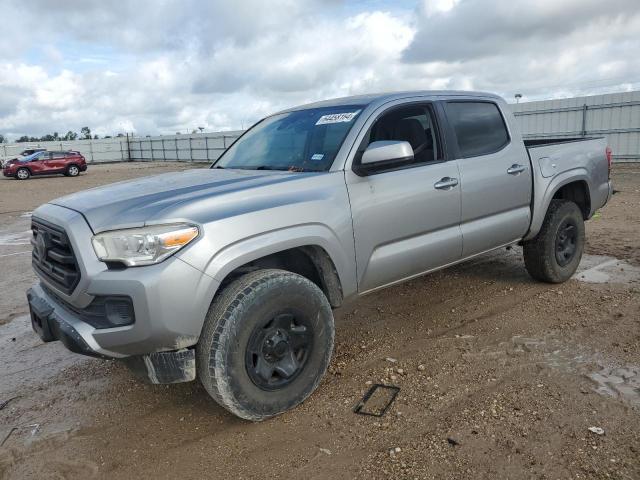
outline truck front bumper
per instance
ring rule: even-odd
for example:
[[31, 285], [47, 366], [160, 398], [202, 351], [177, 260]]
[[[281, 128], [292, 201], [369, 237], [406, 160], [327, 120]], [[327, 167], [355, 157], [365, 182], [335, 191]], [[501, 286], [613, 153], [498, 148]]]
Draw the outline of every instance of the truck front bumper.
[[[33, 328], [44, 341], [60, 341], [72, 352], [104, 358], [120, 359], [154, 383], [170, 383], [195, 379], [195, 353], [193, 348], [197, 343], [212, 298], [219, 286], [219, 282], [175, 256], [155, 265], [118, 269], [110, 269], [98, 260], [91, 246], [92, 231], [80, 213], [59, 206], [48, 204], [36, 210], [33, 217], [64, 229], [73, 248], [80, 274], [79, 282], [71, 293], [66, 293], [40, 274], [40, 281], [27, 292]], [[96, 323], [94, 300], [112, 297], [130, 299], [133, 321], [113, 327], [113, 323]]]
[[107, 352], [97, 343], [93, 333], [94, 328], [89, 325], [82, 317], [70, 311], [58, 301], [38, 283], [27, 291], [27, 297], [29, 306], [32, 328], [44, 342], [61, 341], [66, 348], [72, 352], [89, 356], [108, 359], [121, 359], [135, 374], [151, 383], [159, 384], [174, 383], [193, 381], [196, 377], [195, 348], [184, 348], [170, 351], [154, 352], [142, 355], [123, 356], [115, 352]]

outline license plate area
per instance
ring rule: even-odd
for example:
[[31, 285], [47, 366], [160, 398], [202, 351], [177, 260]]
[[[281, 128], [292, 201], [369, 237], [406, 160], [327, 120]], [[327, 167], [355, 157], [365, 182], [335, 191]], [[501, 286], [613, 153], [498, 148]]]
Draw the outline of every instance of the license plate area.
[[55, 340], [50, 327], [48, 319], [49, 315], [53, 312], [53, 308], [41, 299], [36, 298], [34, 299], [30, 299], [29, 304], [31, 322], [33, 330], [37, 333], [44, 342], [50, 342]]

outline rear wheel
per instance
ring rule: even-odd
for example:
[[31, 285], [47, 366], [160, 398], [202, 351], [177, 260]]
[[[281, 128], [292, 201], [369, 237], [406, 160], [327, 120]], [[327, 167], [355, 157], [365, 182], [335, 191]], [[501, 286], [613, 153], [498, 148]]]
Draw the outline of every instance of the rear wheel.
[[535, 238], [524, 243], [523, 247], [525, 265], [530, 275], [537, 280], [550, 283], [560, 283], [569, 279], [575, 272], [581, 260], [585, 241], [585, 231], [583, 218], [579, 206], [573, 202], [564, 200], [552, 200], [540, 231]]
[[78, 166], [74, 165], [70, 165], [67, 169], [66, 174], [67, 176], [74, 177], [79, 175], [80, 171]]
[[334, 322], [331, 308], [324, 294], [315, 284], [304, 277], [283, 270], [267, 269], [246, 274], [232, 282], [211, 304], [197, 348], [197, 366], [198, 374], [206, 390], [220, 405], [241, 418], [258, 421], [271, 417], [294, 407], [306, 399], [316, 388], [327, 369], [332, 354], [334, 338]]
[[20, 180], [24, 180], [29, 179], [31, 175], [30, 171], [26, 168], [19, 168], [16, 173], [16, 178]]

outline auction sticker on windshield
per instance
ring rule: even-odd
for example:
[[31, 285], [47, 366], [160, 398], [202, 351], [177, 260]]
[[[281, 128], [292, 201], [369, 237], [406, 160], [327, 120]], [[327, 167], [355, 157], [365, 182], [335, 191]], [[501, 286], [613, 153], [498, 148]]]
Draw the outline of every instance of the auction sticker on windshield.
[[362, 110], [358, 110], [353, 112], [348, 112], [329, 114], [321, 116], [318, 120], [315, 125], [320, 125], [337, 123], [348, 122], [352, 121], [360, 112]]

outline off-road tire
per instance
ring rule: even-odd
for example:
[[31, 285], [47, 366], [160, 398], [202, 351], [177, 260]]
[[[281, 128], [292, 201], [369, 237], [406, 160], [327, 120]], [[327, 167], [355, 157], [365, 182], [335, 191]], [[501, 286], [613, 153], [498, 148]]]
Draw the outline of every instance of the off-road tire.
[[77, 165], [73, 164], [68, 166], [65, 172], [65, 175], [70, 177], [74, 177], [79, 176], [80, 172], [80, 168]]
[[[584, 248], [585, 238], [585, 230], [582, 212], [575, 202], [564, 200], [552, 200], [548, 209], [540, 231], [536, 237], [523, 243], [523, 249], [525, 265], [529, 274], [536, 280], [549, 283], [561, 283], [570, 279], [575, 272], [580, 262]], [[572, 222], [576, 228], [575, 251], [566, 265], [561, 265], [556, 256], [556, 242], [560, 228], [568, 222]]]
[[[26, 180], [30, 178], [31, 177], [31, 173], [29, 169], [27, 168], [22, 167], [22, 168], [17, 169], [15, 178], [19, 180]], [[24, 172], [21, 174], [25, 176], [20, 177], [20, 172]]]
[[[302, 276], [282, 270], [266, 269], [246, 274], [234, 280], [216, 297], [210, 306], [196, 350], [197, 371], [202, 384], [215, 401], [232, 413], [246, 420], [261, 421], [295, 407], [302, 402], [315, 390], [328, 367], [333, 349], [335, 328], [332, 311], [326, 296], [314, 283]], [[284, 309], [292, 309], [300, 312], [311, 324], [313, 333], [309, 353], [298, 374], [284, 387], [271, 391], [259, 387], [252, 379], [245, 359], [251, 338], [267, 316], [275, 315]]]

